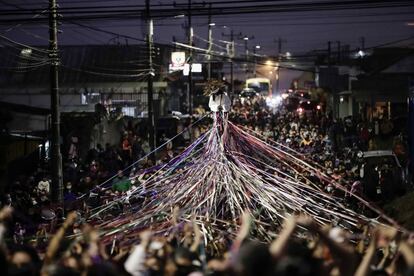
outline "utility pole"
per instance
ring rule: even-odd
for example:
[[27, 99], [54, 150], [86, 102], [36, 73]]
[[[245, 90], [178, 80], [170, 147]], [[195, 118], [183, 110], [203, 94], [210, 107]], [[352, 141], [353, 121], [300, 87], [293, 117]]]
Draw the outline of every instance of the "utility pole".
[[332, 112], [333, 118], [338, 118], [337, 114], [339, 109], [339, 101], [337, 92], [335, 86], [335, 81], [333, 76], [332, 61], [332, 57], [331, 59], [332, 53], [332, 42], [328, 40], [328, 57], [327, 61], [328, 69], [328, 82], [327, 80], [328, 86], [332, 92], [332, 101], [333, 105], [332, 108]]
[[[230, 39], [230, 45], [228, 44], [226, 45], [229, 45], [228, 54], [230, 58], [230, 73], [231, 91], [231, 98], [234, 94], [234, 68], [233, 59], [235, 55], [235, 49], [234, 36], [234, 32], [231, 28]], [[225, 36], [229, 36], [223, 33], [222, 32], [222, 36], [227, 37]]]
[[362, 51], [365, 51], [365, 37], [360, 37], [360, 46]]
[[193, 111], [193, 92], [192, 77], [193, 49], [192, 51], [193, 41], [193, 36], [192, 21], [191, 16], [192, 18], [191, 10], [192, 0], [188, 0], [188, 29], [189, 27], [188, 36], [188, 40], [190, 48], [189, 60], [188, 65], [189, 63], [189, 73], [188, 80], [189, 90], [188, 88], [189, 94], [189, 114], [192, 115]]
[[253, 74], [255, 79], [257, 76], [257, 71], [256, 73], [257, 69], [257, 49], [259, 49], [258, 46], [255, 46], [253, 49], [254, 63], [254, 67]]
[[238, 39], [244, 41], [245, 54], [246, 62], [246, 66], [245, 71], [246, 75], [245, 77], [247, 80], [247, 74], [249, 70], [248, 69], [248, 65], [247, 63], [249, 59], [248, 42], [250, 39], [254, 39], [254, 36], [249, 37], [246, 35], [244, 35], [241, 33], [238, 34]]
[[153, 49], [153, 21], [151, 20], [150, 9], [150, 0], [146, 0], [146, 17], [148, 26], [147, 35], [148, 60], [148, 65], [149, 71], [147, 85], [147, 94], [148, 110], [149, 132], [149, 140], [150, 150], [152, 153], [150, 157], [155, 165], [156, 157], [154, 151], [156, 143], [155, 119], [153, 109], [154, 109], [153, 102], [153, 81], [154, 73], [152, 57]]
[[278, 49], [278, 56], [281, 57], [282, 53], [282, 44], [287, 42], [288, 41], [284, 40], [280, 37], [277, 39]]
[[328, 41], [328, 66], [330, 66], [331, 60], [331, 41]]
[[340, 64], [341, 60], [341, 43], [340, 41], [336, 41], [337, 45], [337, 63]]
[[240, 32], [238, 35], [238, 39], [244, 41], [244, 45], [246, 58], [247, 59], [249, 54], [248, 47], [248, 41], [255, 38], [253, 37], [255, 36], [250, 36], [250, 37], [246, 35], [244, 35]]
[[231, 42], [231, 62], [230, 66], [231, 65], [230, 71], [231, 77], [231, 97], [235, 96], [234, 95], [234, 66], [233, 59], [235, 55], [235, 51], [234, 34], [232, 29], [231, 32], [230, 36]]
[[57, 5], [56, 0], [49, 0], [49, 47], [50, 69], [50, 82], [51, 104], [51, 111], [52, 133], [51, 144], [52, 156], [51, 160], [52, 174], [52, 184], [51, 188], [52, 194], [52, 201], [57, 204], [63, 207], [63, 188], [62, 165], [62, 158], [60, 150], [60, 111], [59, 107], [60, 103], [59, 96], [59, 78], [58, 80], [59, 61], [57, 37]]
[[188, 1], [187, 5], [185, 4], [178, 4], [174, 2], [174, 7], [178, 7], [186, 5], [187, 7], [188, 25], [188, 35], [189, 55], [188, 62], [187, 62], [189, 66], [188, 85], [188, 94], [189, 112], [190, 116], [193, 112], [193, 87], [192, 74], [193, 52], [192, 45], [193, 47], [193, 38], [192, 17], [192, 8], [193, 4], [204, 7], [206, 4], [205, 2], [201, 3], [192, 3], [192, 0], [188, 0]]
[[276, 40], [278, 47], [277, 57], [278, 61], [278, 64], [276, 72], [276, 92], [280, 91], [279, 90], [280, 84], [280, 64], [282, 60], [282, 44], [286, 42], [286, 40], [284, 40], [280, 37]]
[[208, 24], [208, 79], [211, 79], [211, 57], [210, 53], [212, 49], [212, 27], [211, 12], [211, 8], [212, 4], [210, 3], [209, 2], [209, 7]]
[[[414, 160], [414, 128], [412, 127], [414, 124], [414, 80], [411, 80], [409, 85], [410, 85], [408, 101], [408, 123], [407, 127], [408, 131], [409, 155], [410, 160]], [[411, 165], [410, 163], [409, 171], [413, 171], [414, 169], [414, 163], [410, 161]]]

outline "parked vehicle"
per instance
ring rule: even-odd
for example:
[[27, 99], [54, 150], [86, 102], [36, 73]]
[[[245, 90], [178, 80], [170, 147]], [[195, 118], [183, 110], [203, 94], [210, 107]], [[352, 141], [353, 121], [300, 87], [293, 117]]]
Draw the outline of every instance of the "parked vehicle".
[[257, 92], [252, 88], [244, 88], [240, 93], [240, 97], [243, 98], [253, 98], [260, 95], [258, 92]]
[[272, 94], [271, 84], [270, 79], [266, 78], [251, 78], [246, 80], [246, 88], [250, 88], [254, 90], [258, 93], [263, 96], [271, 96]]
[[405, 185], [406, 177], [397, 157], [391, 150], [380, 150], [378, 151], [371, 151], [363, 152], [361, 157], [362, 159], [362, 165], [360, 169], [360, 175], [364, 183], [364, 193], [369, 199], [376, 200], [389, 200], [404, 193], [406, 189]]

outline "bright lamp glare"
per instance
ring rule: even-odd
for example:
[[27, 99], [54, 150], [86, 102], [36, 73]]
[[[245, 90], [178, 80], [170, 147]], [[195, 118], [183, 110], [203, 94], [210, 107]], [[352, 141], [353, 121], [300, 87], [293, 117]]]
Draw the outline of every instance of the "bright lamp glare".
[[33, 51], [29, 48], [25, 49], [22, 49], [21, 52], [22, 55], [30, 55], [32, 52]]
[[279, 104], [282, 100], [282, 96], [279, 95], [275, 97], [275, 99]]
[[359, 50], [357, 53], [357, 57], [361, 57], [361, 58], [365, 56], [366, 56], [366, 54], [363, 50]]
[[266, 103], [269, 107], [274, 108], [276, 108], [282, 101], [282, 97], [278, 95], [279, 96], [271, 97], [266, 97]]

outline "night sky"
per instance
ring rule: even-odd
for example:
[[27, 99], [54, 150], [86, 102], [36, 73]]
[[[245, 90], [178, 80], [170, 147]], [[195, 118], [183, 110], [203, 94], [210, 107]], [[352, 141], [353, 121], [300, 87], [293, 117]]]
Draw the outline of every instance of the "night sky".
[[[293, 56], [306, 54], [311, 51], [327, 49], [327, 42], [332, 40], [334, 48], [337, 40], [353, 49], [361, 46], [361, 37], [365, 37], [365, 47], [373, 47], [405, 39], [414, 36], [414, 2], [411, 6], [409, 1], [382, 1], [386, 4], [400, 2], [406, 6], [400, 7], [369, 8], [355, 7], [353, 1], [220, 1], [212, 0], [205, 3], [213, 3], [212, 8], [242, 7], [246, 6], [312, 4], [304, 11], [255, 12], [243, 14], [220, 15], [216, 13], [212, 15], [213, 29], [214, 47], [215, 51], [225, 51], [225, 44], [218, 40], [230, 40], [223, 33], [229, 34], [232, 29], [236, 35], [255, 37], [247, 42], [251, 52], [255, 45], [261, 45], [258, 54], [273, 56], [277, 54], [277, 39], [282, 38], [282, 52], [290, 52]], [[85, 14], [75, 12], [70, 14], [62, 13], [65, 20], [60, 27], [59, 44], [128, 44], [140, 43], [136, 40], [115, 36], [118, 34], [143, 40], [146, 30], [144, 21], [137, 18], [128, 18], [85, 20], [76, 19], [69, 21], [72, 16], [76, 17]], [[33, 45], [45, 45], [48, 41], [47, 21], [38, 21], [42, 16], [34, 16], [47, 6], [47, 1], [39, 0], [1, 0], [0, 7], [2, 15], [0, 21], [0, 33], [18, 42]], [[187, 39], [185, 28], [187, 17], [172, 17], [183, 13], [178, 6], [185, 8], [188, 1], [176, 1], [176, 7], [171, 6], [174, 1], [151, 1], [156, 16], [156, 9], [170, 9], [170, 16], [154, 19], [154, 41], [172, 45], [173, 35], [177, 41], [185, 43]], [[144, 10], [145, 1], [131, 1], [123, 0], [113, 1], [59, 0], [59, 4], [62, 9], [77, 7], [88, 7], [90, 11], [98, 11], [92, 7], [109, 6], [106, 11], [117, 9], [126, 5], [134, 5], [131, 11]], [[208, 16], [193, 16], [195, 44], [200, 47], [206, 48]], [[344, 2], [343, 9], [328, 10], [324, 11], [320, 7], [316, 6], [316, 2], [321, 3]], [[32, 14], [26, 11], [27, 15], [5, 15], [9, 10], [36, 9]], [[236, 55], [244, 54], [244, 41], [236, 39]], [[92, 30], [72, 23], [79, 23], [111, 32], [111, 34]], [[389, 46], [413, 46], [413, 40], [405, 40]], [[193, 7], [207, 8], [201, 1], [194, 1]], [[37, 19], [22, 24], [21, 20], [33, 17]], [[288, 85], [290, 80], [282, 80], [282, 87]], [[228, 2], [228, 4], [219, 4], [223, 2]], [[296, 72], [292, 76], [300, 74]]]

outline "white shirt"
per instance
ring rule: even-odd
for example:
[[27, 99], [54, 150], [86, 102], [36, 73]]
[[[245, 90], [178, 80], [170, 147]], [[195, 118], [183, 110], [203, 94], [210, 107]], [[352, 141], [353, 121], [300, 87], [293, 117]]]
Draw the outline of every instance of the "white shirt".
[[220, 106], [223, 112], [229, 112], [231, 107], [231, 101], [227, 93], [223, 92], [223, 94], [216, 95], [214, 94], [210, 95], [209, 104], [210, 111], [217, 112], [220, 110]]

